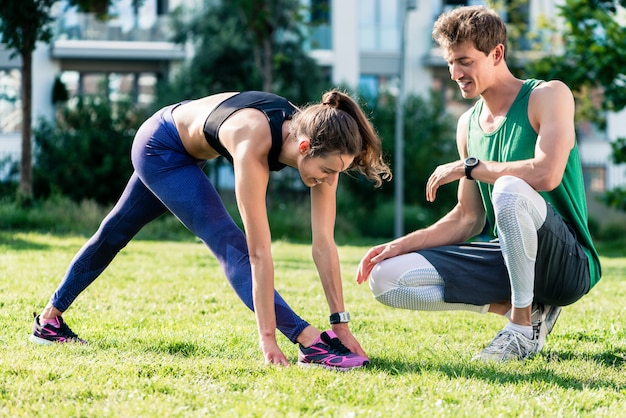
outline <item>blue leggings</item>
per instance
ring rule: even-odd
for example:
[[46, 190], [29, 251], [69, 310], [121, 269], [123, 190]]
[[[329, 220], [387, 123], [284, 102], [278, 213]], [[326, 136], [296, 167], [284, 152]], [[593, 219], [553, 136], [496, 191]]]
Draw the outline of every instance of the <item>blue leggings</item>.
[[[162, 109], [145, 122], [138, 131], [133, 142], [131, 157], [135, 170], [118, 202], [102, 222], [98, 230], [85, 244], [72, 260], [63, 280], [49, 302], [64, 313], [79, 294], [89, 286], [104, 270], [118, 253], [137, 233], [145, 225], [168, 211], [172, 213], [211, 250], [219, 262], [234, 290], [249, 309], [253, 310], [251, 269], [245, 236], [226, 210], [219, 195], [201, 168], [206, 161], [192, 158], [185, 150], [172, 119], [172, 111], [176, 104]], [[275, 291], [275, 308], [277, 327], [288, 339], [295, 343], [298, 336], [309, 324], [298, 316]]]

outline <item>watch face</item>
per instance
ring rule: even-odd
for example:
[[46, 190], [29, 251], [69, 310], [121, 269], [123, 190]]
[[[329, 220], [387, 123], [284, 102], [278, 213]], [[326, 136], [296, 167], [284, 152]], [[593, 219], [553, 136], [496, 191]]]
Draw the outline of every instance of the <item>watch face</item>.
[[474, 166], [478, 163], [478, 159], [475, 157], [468, 157], [465, 161], [465, 165], [470, 167]]

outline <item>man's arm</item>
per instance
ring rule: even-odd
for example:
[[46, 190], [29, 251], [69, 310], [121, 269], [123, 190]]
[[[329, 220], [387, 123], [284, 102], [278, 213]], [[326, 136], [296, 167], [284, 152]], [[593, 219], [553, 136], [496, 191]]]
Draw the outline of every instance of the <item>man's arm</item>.
[[[426, 193], [428, 201], [434, 201], [436, 196], [436, 190], [442, 185], [459, 179], [457, 197], [458, 201], [454, 208], [434, 224], [426, 228], [414, 231], [392, 241], [371, 248], [362, 259], [358, 267], [356, 281], [361, 283], [367, 280], [374, 266], [385, 259], [418, 250], [456, 243], [465, 241], [481, 232], [485, 224], [485, 212], [479, 190], [476, 182], [465, 178], [464, 169], [460, 170], [456, 168], [458, 162], [452, 162], [436, 168], [428, 181]], [[459, 120], [457, 127], [457, 147], [462, 161], [467, 157], [467, 130], [469, 119], [469, 110]]]

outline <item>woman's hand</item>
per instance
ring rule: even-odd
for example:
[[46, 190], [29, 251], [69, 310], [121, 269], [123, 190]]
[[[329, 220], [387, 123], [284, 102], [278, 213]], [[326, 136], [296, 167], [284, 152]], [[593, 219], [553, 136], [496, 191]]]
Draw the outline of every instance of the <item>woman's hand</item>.
[[352, 352], [363, 357], [369, 358], [356, 339], [352, 334], [346, 323], [341, 323], [339, 324], [332, 325], [332, 329], [343, 344], [345, 346]]
[[270, 339], [266, 340], [260, 340], [260, 347], [263, 353], [266, 364], [279, 365], [284, 366], [288, 366], [289, 364], [285, 356], [279, 348], [275, 339], [273, 340]]

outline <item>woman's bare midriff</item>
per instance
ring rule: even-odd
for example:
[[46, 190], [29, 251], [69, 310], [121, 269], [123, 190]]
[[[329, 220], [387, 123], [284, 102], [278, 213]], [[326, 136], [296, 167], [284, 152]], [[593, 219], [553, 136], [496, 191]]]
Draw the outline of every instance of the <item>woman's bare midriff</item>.
[[228, 98], [238, 93], [235, 92], [229, 92], [227, 93], [222, 93], [191, 101], [183, 104], [175, 108], [172, 114], [176, 127], [182, 142], [187, 152], [193, 157], [199, 159], [213, 159], [218, 157], [219, 153], [212, 148], [207, 142], [203, 131], [205, 122], [208, 116], [216, 106]]

